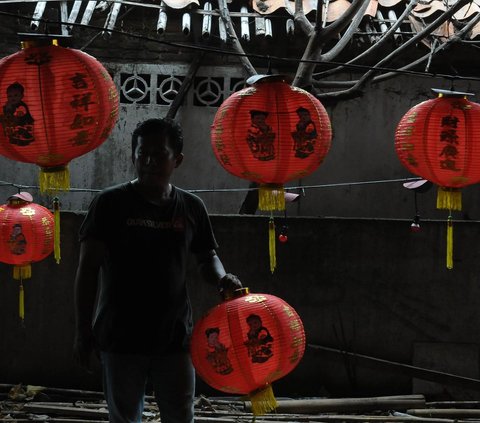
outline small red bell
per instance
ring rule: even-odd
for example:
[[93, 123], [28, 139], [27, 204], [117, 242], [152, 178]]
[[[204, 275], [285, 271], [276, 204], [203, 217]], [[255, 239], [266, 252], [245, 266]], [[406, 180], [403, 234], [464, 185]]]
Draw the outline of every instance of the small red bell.
[[279, 242], [284, 243], [286, 243], [288, 240], [287, 231], [289, 226], [283, 225], [280, 231], [280, 233], [278, 237]]

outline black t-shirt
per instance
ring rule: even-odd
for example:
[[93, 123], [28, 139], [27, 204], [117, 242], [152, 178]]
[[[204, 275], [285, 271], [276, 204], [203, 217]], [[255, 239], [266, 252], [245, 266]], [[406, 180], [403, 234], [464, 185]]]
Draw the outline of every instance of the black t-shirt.
[[160, 207], [145, 200], [129, 182], [102, 191], [93, 200], [79, 233], [80, 241], [90, 237], [103, 241], [108, 249], [102, 269], [99, 298], [94, 327], [94, 331], [98, 347], [104, 351], [131, 353], [168, 353], [186, 348], [192, 328], [191, 308], [186, 285], [186, 266], [189, 252], [199, 253], [217, 248], [209, 217], [201, 198], [172, 186], [172, 200], [168, 206]]

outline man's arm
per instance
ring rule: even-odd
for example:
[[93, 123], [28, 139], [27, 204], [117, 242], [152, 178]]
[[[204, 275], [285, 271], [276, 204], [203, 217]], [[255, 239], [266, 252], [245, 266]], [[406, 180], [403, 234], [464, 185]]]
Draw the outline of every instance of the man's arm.
[[237, 276], [226, 272], [222, 263], [215, 250], [211, 250], [197, 255], [197, 259], [200, 271], [204, 279], [211, 284], [216, 286], [223, 298], [227, 294], [231, 294], [236, 289], [242, 288], [242, 284]]
[[76, 274], [74, 290], [75, 330], [74, 351], [74, 357], [81, 366], [89, 370], [90, 358], [93, 348], [92, 320], [98, 286], [98, 275], [105, 256], [105, 246], [103, 242], [93, 239], [87, 239], [81, 242], [79, 262]]

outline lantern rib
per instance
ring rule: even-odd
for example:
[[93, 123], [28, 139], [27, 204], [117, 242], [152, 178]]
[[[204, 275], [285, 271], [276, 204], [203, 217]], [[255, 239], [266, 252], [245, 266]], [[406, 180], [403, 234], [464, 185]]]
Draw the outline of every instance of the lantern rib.
[[427, 111], [426, 117], [424, 120], [423, 125], [424, 127], [422, 133], [422, 142], [423, 154], [429, 171], [433, 177], [432, 180], [437, 180], [437, 176], [433, 168], [432, 163], [430, 159], [430, 155], [428, 153], [428, 143], [426, 138], [428, 133], [429, 125], [430, 118], [433, 113], [433, 110], [435, 106], [435, 103], [433, 103], [433, 100], [429, 100], [432, 101], [431, 106]]
[[[228, 303], [225, 305], [226, 309], [227, 320], [229, 329], [229, 335], [232, 340], [232, 344], [235, 337], [231, 334], [236, 332], [234, 332], [232, 323], [235, 322], [237, 323], [238, 331], [243, 340], [243, 334], [241, 330], [241, 326], [239, 318], [239, 309], [237, 308], [229, 307]], [[242, 360], [240, 355], [242, 350], [239, 348], [233, 348], [234, 353], [236, 362], [239, 370], [243, 377], [242, 384], [248, 384], [248, 380], [252, 380], [253, 378], [251, 372], [246, 372], [246, 366], [241, 366]], [[235, 319], [230, 318], [232, 308], [235, 313]], [[248, 392], [243, 392], [244, 394], [248, 394]], [[245, 390], [248, 391], [248, 389]]]
[[47, 126], [46, 104], [43, 92], [42, 76], [41, 65], [37, 65], [37, 78], [40, 96], [41, 108], [43, 126], [45, 141], [47, 148], [48, 153], [53, 153], [51, 152], [50, 139], [49, 134], [47, 130]]

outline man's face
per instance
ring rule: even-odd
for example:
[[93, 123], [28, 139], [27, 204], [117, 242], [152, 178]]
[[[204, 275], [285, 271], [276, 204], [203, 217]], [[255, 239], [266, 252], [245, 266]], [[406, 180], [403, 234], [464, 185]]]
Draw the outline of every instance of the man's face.
[[154, 135], [148, 135], [144, 137], [139, 135], [137, 146], [133, 156], [135, 168], [140, 181], [146, 182], [159, 183], [168, 181], [174, 169], [181, 163], [182, 155], [176, 155], [169, 144], [168, 139], [159, 137]]

